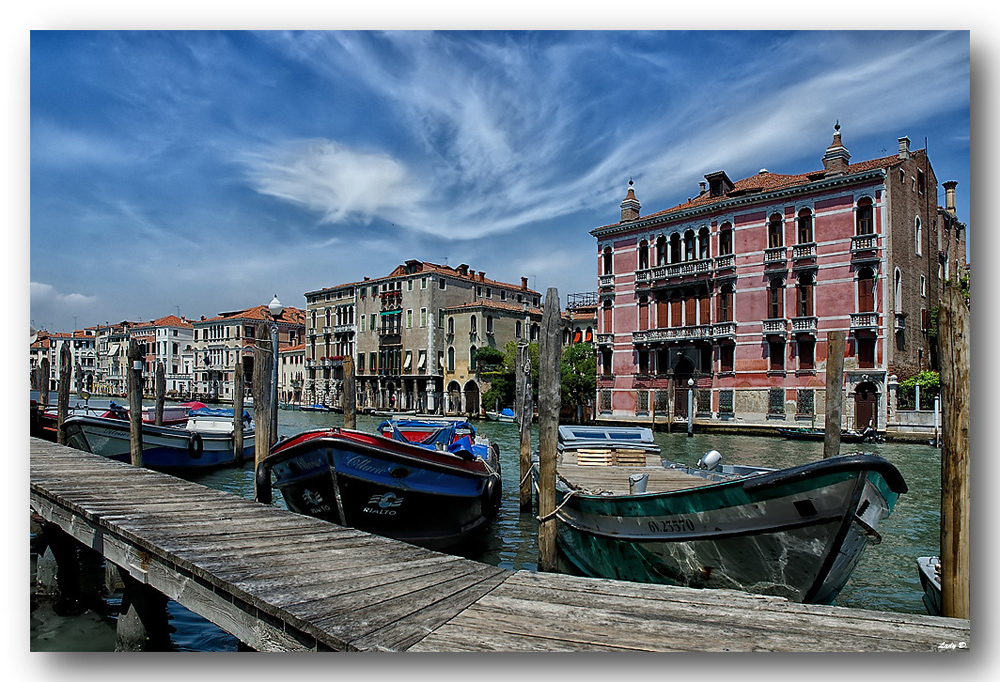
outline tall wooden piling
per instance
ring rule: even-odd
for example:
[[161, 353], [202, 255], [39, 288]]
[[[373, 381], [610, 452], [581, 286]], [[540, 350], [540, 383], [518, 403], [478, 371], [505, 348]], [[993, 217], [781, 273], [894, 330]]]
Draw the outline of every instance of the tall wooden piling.
[[134, 339], [130, 339], [127, 354], [128, 367], [127, 374], [127, 387], [129, 402], [130, 440], [130, 451], [131, 463], [135, 466], [143, 466], [142, 408], [143, 386], [142, 372], [143, 368], [143, 356], [138, 342]]
[[344, 357], [342, 367], [344, 379], [343, 380], [343, 396], [342, 396], [344, 420], [344, 427], [348, 429], [356, 429], [356, 388], [355, 371], [353, 357], [348, 355]]
[[57, 442], [61, 444], [65, 444], [65, 437], [63, 432], [62, 425], [68, 415], [68, 405], [72, 372], [70, 348], [68, 342], [64, 342], [61, 347], [60, 354], [59, 383], [57, 397], [57, 419], [58, 423], [57, 438]]
[[520, 443], [520, 474], [519, 505], [521, 511], [530, 511], [532, 503], [531, 483], [529, 473], [531, 466], [531, 427], [533, 412], [530, 377], [531, 365], [528, 342], [521, 342], [517, 348], [515, 377], [516, 381], [516, 404]]
[[39, 401], [43, 408], [48, 405], [50, 386], [50, 362], [48, 357], [43, 357], [40, 362], [39, 397]]
[[547, 288], [541, 331], [539, 365], [539, 528], [538, 535], [539, 571], [557, 571], [556, 540], [555, 495], [558, 423], [561, 400], [560, 373], [561, 355], [560, 314], [558, 291], [554, 288]]
[[[256, 331], [256, 341], [254, 349], [254, 361], [252, 387], [256, 428], [255, 435], [255, 470], [268, 455], [277, 437], [272, 432], [271, 414], [273, 365], [274, 361], [270, 336], [267, 324], [258, 324]], [[258, 485], [255, 480], [255, 499], [259, 499], [256, 494]]]
[[842, 331], [832, 331], [827, 334], [825, 431], [823, 457], [828, 458], [838, 456], [840, 451], [842, 421], [844, 357], [846, 342], [846, 334]]
[[971, 401], [970, 360], [970, 312], [959, 289], [951, 284], [946, 286], [939, 318], [939, 354], [942, 404], [941, 497], [941, 564], [942, 616], [970, 619], [970, 532], [971, 502], [970, 479], [971, 448], [970, 437]]
[[234, 368], [233, 421], [233, 442], [234, 462], [238, 463], [242, 462], [242, 457], [244, 445], [243, 423], [245, 380], [244, 381], [242, 357], [237, 359]]
[[154, 397], [155, 401], [154, 414], [154, 422], [156, 426], [163, 426], [163, 420], [165, 393], [165, 368], [163, 362], [157, 362], [155, 367], [154, 380]]

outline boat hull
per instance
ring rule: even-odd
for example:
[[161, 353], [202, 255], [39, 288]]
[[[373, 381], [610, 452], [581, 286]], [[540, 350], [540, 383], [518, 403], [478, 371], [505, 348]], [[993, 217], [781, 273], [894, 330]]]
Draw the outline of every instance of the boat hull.
[[[160, 427], [143, 423], [142, 431], [143, 451], [143, 467], [164, 471], [210, 469], [236, 464], [233, 437], [228, 433], [202, 433], [179, 427]], [[62, 424], [68, 446], [120, 461], [131, 462], [131, 451], [129, 423], [119, 420], [96, 417], [71, 417]], [[253, 459], [255, 450], [254, 429], [244, 429], [243, 452], [240, 462]]]
[[923, 592], [922, 601], [928, 614], [938, 616], [942, 615], [942, 599], [940, 577], [938, 572], [940, 564], [940, 557], [918, 557], [917, 562], [920, 581]]
[[433, 549], [442, 549], [456, 545], [487, 527], [498, 511], [500, 500], [499, 458], [495, 447], [490, 444], [485, 459], [468, 459], [371, 434], [337, 429], [303, 435], [279, 445], [262, 464], [258, 475], [274, 476], [274, 483], [291, 511]]
[[846, 583], [867, 545], [880, 541], [877, 528], [890, 513], [900, 492], [906, 492], [901, 477], [890, 482], [860, 458], [882, 459], [864, 455], [839, 458], [767, 474], [668, 493], [608, 496], [573, 493], [561, 486], [557, 491], [557, 505], [567, 503], [558, 511], [557, 540], [563, 554], [584, 574], [597, 577], [708, 588], [726, 588], [782, 596], [797, 602], [831, 603]]

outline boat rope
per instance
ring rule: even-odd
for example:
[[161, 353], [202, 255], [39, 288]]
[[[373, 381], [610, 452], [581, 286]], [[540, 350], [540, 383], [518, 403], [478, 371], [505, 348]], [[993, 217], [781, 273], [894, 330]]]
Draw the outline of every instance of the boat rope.
[[529, 467], [528, 470], [525, 475], [521, 480], [519, 483], [519, 489], [524, 485], [527, 480], [531, 477], [532, 473], [532, 467]]
[[547, 521], [554, 517], [569, 501], [574, 495], [584, 491], [578, 490], [570, 490], [564, 497], [561, 503], [551, 512], [543, 517], [536, 517], [539, 523], [542, 523]]

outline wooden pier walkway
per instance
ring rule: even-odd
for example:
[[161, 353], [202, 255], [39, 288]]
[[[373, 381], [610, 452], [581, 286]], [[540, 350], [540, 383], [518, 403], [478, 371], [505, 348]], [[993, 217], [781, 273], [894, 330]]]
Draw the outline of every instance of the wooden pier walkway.
[[33, 438], [31, 442], [30, 501], [34, 511], [142, 582], [211, 621], [254, 649], [276, 651], [311, 650], [415, 651], [933, 651], [966, 649], [969, 645], [970, 621], [790, 603], [784, 599], [720, 590], [702, 590], [506, 570], [326, 523], [165, 475]]

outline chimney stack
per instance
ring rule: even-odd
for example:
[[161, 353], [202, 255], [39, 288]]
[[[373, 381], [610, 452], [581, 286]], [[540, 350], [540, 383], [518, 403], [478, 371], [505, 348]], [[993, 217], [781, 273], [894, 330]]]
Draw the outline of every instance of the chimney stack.
[[898, 158], [902, 160], [908, 159], [910, 156], [910, 139], [905, 136], [898, 138], [898, 143], [899, 147]]
[[621, 211], [621, 221], [622, 223], [638, 219], [641, 206], [635, 196], [633, 188], [633, 182], [630, 178], [629, 185], [626, 197], [620, 205]]
[[945, 209], [951, 216], [955, 216], [956, 212], [955, 207], [955, 189], [958, 183], [957, 181], [947, 181], [942, 184], [945, 190]]
[[849, 165], [850, 154], [846, 148], [842, 144], [840, 131], [839, 120], [835, 126], [835, 132], [831, 144], [827, 149], [822, 159], [826, 175], [838, 175], [846, 173]]
[[527, 290], [528, 286], [528, 278], [523, 276], [521, 278], [521, 289], [523, 290]]
[[704, 181], [700, 181], [699, 184], [700, 194], [702, 194], [706, 191], [707, 183]]

